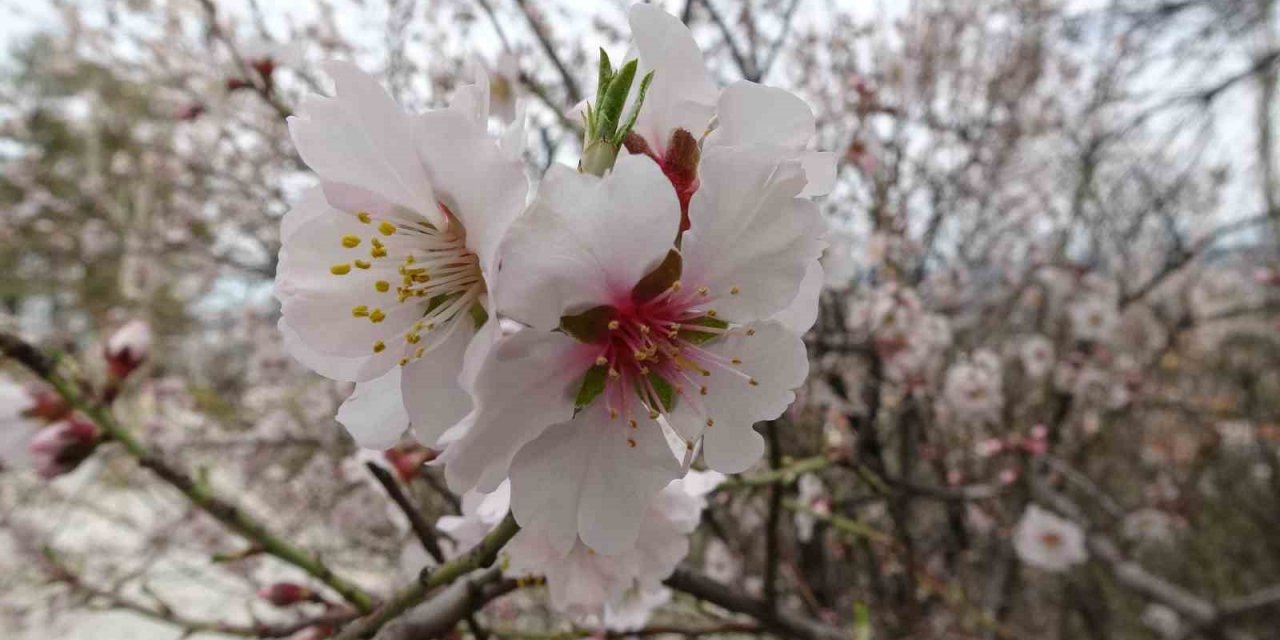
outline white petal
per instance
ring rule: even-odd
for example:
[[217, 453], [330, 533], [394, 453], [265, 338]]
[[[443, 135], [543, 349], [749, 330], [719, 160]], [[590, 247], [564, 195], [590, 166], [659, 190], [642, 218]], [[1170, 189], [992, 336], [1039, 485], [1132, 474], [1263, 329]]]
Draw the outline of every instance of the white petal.
[[611, 419], [602, 403], [595, 403], [570, 421], [550, 427], [516, 455], [511, 468], [513, 513], [522, 526], [547, 531], [556, 549], [568, 549], [577, 537], [597, 552], [611, 555], [623, 552], [634, 544], [646, 506], [655, 495], [681, 472], [680, 464], [671, 453], [657, 423], [647, 422], [632, 430], [622, 419]]
[[528, 182], [522, 162], [502, 151], [497, 140], [489, 136], [484, 125], [470, 120], [461, 111], [439, 110], [423, 114], [414, 120], [414, 136], [419, 155], [435, 188], [435, 197], [449, 208], [466, 230], [468, 247], [478, 256], [487, 274], [492, 276], [498, 245], [511, 223], [524, 210], [528, 193]]
[[812, 110], [805, 101], [788, 91], [764, 86], [744, 80], [733, 83], [721, 93], [717, 105], [717, 128], [707, 137], [706, 146], [756, 147], [782, 152], [782, 157], [798, 161], [802, 164], [808, 182], [800, 195], [806, 197], [825, 195], [832, 189], [836, 175], [836, 154], [828, 152], [804, 151], [805, 147], [815, 134], [815, 120]]
[[459, 375], [464, 367], [464, 357], [475, 333], [470, 317], [463, 319], [447, 338], [428, 354], [421, 358], [413, 359], [403, 367], [402, 390], [404, 401], [416, 438], [426, 446], [435, 446], [441, 434], [464, 418], [472, 407], [471, 396], [459, 383]]
[[285, 350], [295, 359], [305, 366], [318, 374], [334, 380], [349, 381], [368, 380], [387, 370], [397, 354], [384, 352], [385, 355], [347, 357], [324, 354], [310, 347], [286, 321], [282, 316], [277, 326], [282, 335]]
[[367, 449], [384, 450], [396, 445], [407, 428], [409, 419], [401, 398], [401, 370], [394, 367], [381, 376], [366, 382], [358, 383], [352, 393], [339, 409], [336, 418], [347, 430], [358, 445]]
[[711, 305], [723, 319], [742, 323], [768, 317], [783, 310], [796, 295], [808, 269], [821, 255], [824, 223], [815, 203], [796, 197], [803, 185], [802, 172], [796, 162], [779, 163], [776, 153], [714, 147], [705, 154], [701, 166], [701, 185], [690, 203], [691, 228], [683, 240], [684, 272], [681, 279], [686, 286], [707, 286], [712, 300]]
[[629, 20], [641, 67], [637, 78], [653, 69], [655, 75], [647, 93], [635, 130], [661, 157], [673, 131], [683, 128], [698, 139], [708, 126], [715, 109], [716, 89], [707, 71], [702, 54], [688, 28], [679, 19], [657, 7], [646, 4], [634, 4], [629, 11]]
[[566, 420], [572, 415], [575, 395], [592, 356], [583, 352], [584, 345], [563, 334], [524, 330], [502, 339], [492, 348], [477, 374], [473, 392], [475, 406], [462, 422], [444, 438], [449, 441], [442, 458], [449, 487], [458, 494], [479, 486], [482, 491], [493, 491], [506, 477], [512, 458], [521, 447], [538, 436], [550, 425]]
[[[685, 433], [702, 433], [704, 459], [712, 469], [725, 473], [740, 473], [758, 460], [764, 449], [763, 440], [752, 428], [756, 422], [774, 419], [781, 415], [794, 399], [794, 390], [803, 384], [808, 372], [808, 357], [801, 337], [774, 320], [749, 325], [755, 335], [737, 332], [725, 338], [706, 343], [703, 348], [725, 360], [741, 359], [736, 369], [758, 382], [752, 386], [747, 378], [718, 368], [711, 369], [711, 375], [702, 379], [708, 390], [707, 395], [700, 397], [701, 408], [683, 398], [678, 401], [670, 419], [672, 424]], [[714, 422], [712, 427], [704, 427], [708, 417]]]
[[665, 257], [673, 245], [680, 219], [680, 207], [670, 183], [653, 161], [641, 156], [620, 156], [614, 170], [603, 178], [580, 174], [559, 164], [549, 171], [528, 211], [514, 223], [502, 248], [502, 264], [496, 284], [497, 307], [511, 317], [546, 331], [559, 326], [559, 317], [627, 297], [636, 283]]
[[414, 209], [435, 204], [430, 184], [414, 148], [409, 117], [374, 78], [348, 63], [332, 62], [324, 67], [335, 83], [335, 96], [331, 98], [312, 98], [305, 101], [298, 115], [288, 119], [294, 143], [305, 162], [324, 179], [354, 185], [377, 193], [401, 206]]
[[800, 285], [798, 293], [786, 309], [774, 315], [772, 319], [780, 322], [794, 333], [802, 335], [810, 329], [816, 321], [819, 310], [820, 297], [823, 289], [825, 278], [822, 266], [817, 260], [810, 264]]

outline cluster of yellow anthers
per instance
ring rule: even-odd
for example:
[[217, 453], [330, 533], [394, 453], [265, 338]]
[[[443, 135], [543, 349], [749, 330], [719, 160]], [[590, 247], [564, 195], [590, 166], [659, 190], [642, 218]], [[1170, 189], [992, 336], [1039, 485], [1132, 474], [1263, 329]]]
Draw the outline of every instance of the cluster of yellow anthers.
[[[401, 281], [394, 288], [395, 302], [388, 305], [403, 304], [411, 300], [422, 306], [422, 316], [400, 338], [410, 345], [419, 345], [424, 332], [432, 331], [439, 325], [452, 321], [478, 301], [485, 289], [477, 257], [468, 250], [458, 224], [451, 224], [443, 230], [426, 221], [420, 221], [416, 225], [380, 220], [376, 226], [377, 233], [389, 239], [385, 242], [375, 234], [369, 238], [369, 259], [359, 258], [330, 266], [330, 273], [336, 276], [347, 276], [353, 269], [370, 270], [381, 261], [398, 261], [397, 270]], [[352, 308], [352, 316], [378, 324], [386, 319], [387, 311], [376, 305], [360, 304]], [[356, 250], [365, 242], [359, 235], [347, 234], [339, 239], [343, 248]], [[391, 294], [393, 286], [391, 280], [379, 279], [372, 284], [376, 294]], [[370, 213], [362, 211], [355, 215], [361, 223], [373, 225], [375, 221]], [[372, 345], [373, 353], [380, 353], [388, 347], [382, 339]], [[420, 345], [413, 353], [413, 359], [422, 357], [428, 348]], [[391, 236], [401, 237], [393, 245], [389, 245]], [[401, 358], [400, 365], [405, 366], [411, 358]], [[449, 216], [448, 208], [440, 207]]]

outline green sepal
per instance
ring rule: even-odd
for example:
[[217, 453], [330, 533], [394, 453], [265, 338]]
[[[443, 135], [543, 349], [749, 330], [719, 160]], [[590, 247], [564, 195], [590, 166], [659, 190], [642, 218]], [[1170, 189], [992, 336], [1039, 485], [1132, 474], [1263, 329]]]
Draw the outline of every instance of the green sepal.
[[469, 313], [474, 324], [475, 329], [478, 330], [489, 320], [489, 314], [483, 305], [479, 303], [474, 303], [469, 309]]
[[582, 342], [589, 343], [600, 343], [606, 341], [608, 330], [608, 323], [616, 316], [616, 310], [608, 305], [602, 305], [571, 316], [562, 316], [559, 328], [565, 333]]
[[575, 411], [583, 409], [599, 396], [605, 389], [608, 376], [608, 365], [594, 365], [587, 372], [575, 398]]
[[597, 96], [601, 101], [598, 111], [598, 119], [597, 126], [594, 132], [596, 139], [612, 141], [629, 93], [633, 84], [639, 61], [633, 59], [622, 66], [609, 82], [607, 89], [602, 96]]
[[703, 316], [682, 323], [678, 334], [680, 339], [695, 345], [699, 345], [719, 337], [724, 334], [699, 331], [696, 327], [706, 327], [721, 330], [728, 328], [729, 324], [722, 320], [708, 316]]
[[647, 377], [655, 392], [662, 407], [663, 413], [668, 413], [673, 409], [676, 395], [673, 387], [664, 379], [656, 373], [651, 372]]
[[603, 104], [604, 96], [615, 75], [615, 73], [607, 53], [603, 48], [600, 48], [600, 59], [598, 75], [596, 106], [597, 112]]
[[655, 269], [647, 274], [632, 288], [632, 299], [639, 301], [646, 301], [654, 299], [670, 288], [680, 279], [682, 272], [682, 257], [678, 250], [672, 249]]

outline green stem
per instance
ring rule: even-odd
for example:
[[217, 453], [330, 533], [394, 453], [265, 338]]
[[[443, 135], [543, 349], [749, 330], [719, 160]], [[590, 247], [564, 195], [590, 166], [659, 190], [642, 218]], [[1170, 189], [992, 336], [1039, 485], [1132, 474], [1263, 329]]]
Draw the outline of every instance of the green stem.
[[0, 334], [0, 351], [22, 363], [52, 386], [66, 402], [92, 420], [107, 437], [119, 443], [138, 463], [184, 494], [191, 502], [236, 533], [254, 543], [263, 551], [297, 567], [328, 586], [362, 613], [374, 609], [374, 599], [354, 584], [336, 575], [318, 558], [275, 536], [263, 525], [234, 505], [216, 496], [208, 485], [175, 468], [133, 436], [131, 432], [120, 424], [105, 406], [85, 399], [78, 383], [60, 373], [55, 361], [14, 336]]
[[520, 529], [512, 514], [508, 513], [505, 519], [474, 548], [464, 555], [437, 567], [424, 569], [418, 580], [397, 592], [370, 616], [347, 627], [334, 640], [354, 640], [371, 637], [385, 624], [426, 599], [434, 590], [450, 584], [471, 571], [491, 566], [502, 548]]
[[787, 466], [756, 474], [727, 479], [719, 485], [719, 489], [738, 489], [767, 486], [777, 483], [791, 484], [797, 481], [799, 477], [805, 473], [816, 472], [829, 466], [833, 463], [825, 456], [816, 456], [795, 461]]

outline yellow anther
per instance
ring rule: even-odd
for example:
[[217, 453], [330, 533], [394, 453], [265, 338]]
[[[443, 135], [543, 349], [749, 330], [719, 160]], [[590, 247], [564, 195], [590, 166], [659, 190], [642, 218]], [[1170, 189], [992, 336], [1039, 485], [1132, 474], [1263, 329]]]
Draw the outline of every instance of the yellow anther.
[[634, 429], [638, 428], [638, 421], [633, 418], [632, 418], [628, 420], [628, 424], [630, 428]]
[[609, 412], [611, 420], [612, 419], [617, 419], [619, 415], [618, 409], [614, 408], [609, 408]]
[[717, 312], [713, 309], [709, 309], [711, 310], [708, 310], [706, 315], [711, 318], [716, 318], [717, 316]]
[[407, 255], [404, 259], [404, 265], [413, 265], [416, 261], [413, 255]]
[[739, 287], [735, 286], [732, 286], [730, 290], [730, 294], [733, 295], [737, 295], [741, 292], [740, 291]]
[[611, 320], [607, 325], [609, 330], [615, 330], [619, 329], [620, 325], [619, 321], [615, 320]]
[[367, 224], [371, 222], [372, 218], [371, 214], [365, 211], [360, 211], [356, 214], [360, 222]]
[[617, 378], [620, 376], [619, 372], [615, 369], [614, 368], [610, 368], [608, 372], [609, 377], [613, 378]]
[[372, 258], [382, 258], [387, 256], [387, 251], [385, 247], [377, 246], [373, 246], [371, 249], [370, 254]]
[[416, 349], [415, 353], [415, 357], [418, 358], [422, 358], [425, 352], [425, 347], [420, 347]]
[[384, 342], [380, 340], [373, 343], [373, 353], [380, 353], [385, 350], [386, 346]]
[[756, 332], [757, 331], [753, 328], [749, 328], [748, 330], [747, 328], [746, 334], [749, 336], [754, 336]]
[[743, 361], [739, 358], [734, 358], [730, 361], [735, 365], [741, 365]]
[[380, 292], [385, 292], [389, 291], [390, 287], [390, 283], [384, 280], [380, 280], [374, 283], [375, 289]]
[[706, 420], [706, 427], [710, 428], [714, 426], [714, 421], [711, 417]]
[[399, 366], [403, 367], [407, 365], [409, 361], [408, 358], [401, 358], [399, 362]]
[[384, 221], [379, 224], [378, 228], [379, 232], [386, 236], [393, 235], [396, 231], [396, 226], [390, 222]]
[[704, 396], [708, 394], [708, 387], [706, 386], [700, 386], [699, 393]]
[[355, 248], [360, 244], [361, 240], [358, 236], [349, 234], [343, 236], [341, 239], [342, 246], [349, 248]]
[[672, 283], [671, 288], [674, 291], [678, 291], [682, 288], [682, 284], [680, 280], [677, 280]]
[[420, 342], [421, 338], [420, 334], [414, 333], [410, 333], [406, 335], [406, 341], [412, 344], [416, 344]]
[[358, 318], [362, 317], [366, 317], [370, 314], [367, 305], [360, 305], [352, 308], [352, 312], [353, 316]]
[[384, 312], [380, 309], [375, 308], [370, 312], [369, 316], [370, 320], [374, 323], [379, 323], [383, 321], [386, 317]]
[[758, 386], [759, 384], [758, 380], [753, 377], [752, 377], [748, 379], [748, 383], [752, 386]]
[[608, 360], [603, 356], [598, 356], [594, 363], [598, 366], [603, 366], [607, 364]]
[[371, 263], [365, 260], [359, 259], [354, 261], [354, 265], [358, 268], [367, 270], [367, 269], [371, 268]]
[[703, 296], [707, 296], [709, 293], [709, 289], [705, 286], [701, 286], [696, 290], [699, 295]]
[[629, 449], [630, 448], [634, 448], [638, 445], [637, 444], [635, 440], [629, 437], [627, 441]]

